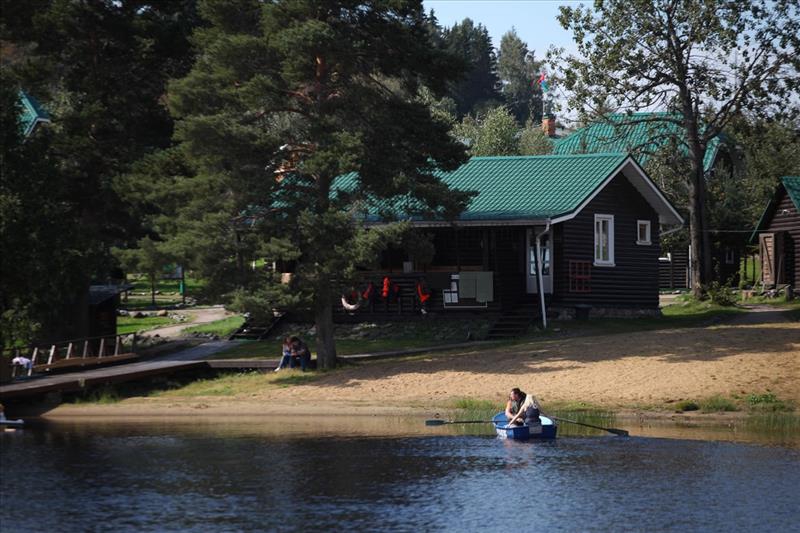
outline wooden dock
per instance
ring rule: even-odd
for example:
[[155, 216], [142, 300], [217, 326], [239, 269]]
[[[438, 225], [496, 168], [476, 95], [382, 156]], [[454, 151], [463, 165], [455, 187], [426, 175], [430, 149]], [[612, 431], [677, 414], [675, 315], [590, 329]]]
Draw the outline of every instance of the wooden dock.
[[[230, 347], [229, 341], [213, 341], [173, 354], [146, 361], [129, 363], [111, 367], [98, 368], [67, 373], [32, 377], [0, 385], [0, 400], [38, 396], [50, 392], [77, 392], [96, 385], [126, 382], [159, 375], [165, 375], [184, 370], [207, 368], [237, 368], [232, 365], [227, 367], [218, 365], [227, 361], [206, 361], [207, 356]], [[276, 361], [257, 361], [260, 368], [276, 368]]]

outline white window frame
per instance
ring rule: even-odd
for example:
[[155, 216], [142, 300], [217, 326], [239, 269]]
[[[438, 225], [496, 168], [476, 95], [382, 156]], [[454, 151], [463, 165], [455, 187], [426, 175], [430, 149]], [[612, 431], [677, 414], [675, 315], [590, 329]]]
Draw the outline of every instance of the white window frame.
[[[604, 266], [611, 267], [615, 266], [614, 245], [614, 215], [600, 214], [594, 214], [594, 244], [593, 253], [595, 266]], [[602, 252], [598, 258], [599, 239], [602, 237], [598, 231], [598, 223], [607, 222], [608, 231], [607, 236], [608, 259], [603, 259]]]
[[[636, 231], [637, 238], [636, 245], [652, 245], [651, 230], [651, 220], [641, 220], [637, 220]], [[640, 226], [645, 224], [646, 230], [646, 240], [639, 240], [640, 234]]]

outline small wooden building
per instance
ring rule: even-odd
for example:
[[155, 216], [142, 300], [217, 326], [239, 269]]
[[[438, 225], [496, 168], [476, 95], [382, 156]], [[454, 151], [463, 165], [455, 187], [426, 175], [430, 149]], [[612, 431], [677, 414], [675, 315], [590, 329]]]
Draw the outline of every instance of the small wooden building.
[[751, 238], [751, 242], [758, 243], [761, 263], [761, 280], [766, 287], [778, 287], [784, 285], [790, 285], [796, 289], [800, 286], [800, 219], [800, 176], [786, 176], [781, 178], [780, 183], [765, 210]]
[[[523, 306], [538, 314], [545, 303], [549, 310], [570, 316], [585, 314], [624, 316], [659, 313], [659, 228], [683, 224], [683, 220], [632, 156], [622, 153], [556, 156], [475, 157], [455, 171], [440, 176], [451, 188], [478, 193], [456, 221], [410, 219], [411, 224], [432, 238], [436, 254], [428, 264], [420, 264], [411, 257], [388, 253], [383, 262], [384, 271], [364, 274], [379, 296], [375, 305], [348, 312], [361, 315], [379, 311], [415, 312], [421, 302], [420, 292], [427, 293], [426, 311], [506, 312]], [[368, 216], [369, 223], [381, 224], [378, 214]], [[348, 311], [343, 301], [340, 316]]]

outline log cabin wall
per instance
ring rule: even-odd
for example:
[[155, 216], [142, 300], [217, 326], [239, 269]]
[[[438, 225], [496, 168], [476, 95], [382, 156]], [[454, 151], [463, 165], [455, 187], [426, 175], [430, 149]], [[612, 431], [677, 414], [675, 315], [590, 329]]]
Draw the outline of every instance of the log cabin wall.
[[800, 245], [800, 214], [785, 189], [782, 186], [776, 203], [776, 207], [768, 223], [760, 233], [782, 233], [782, 255], [784, 263], [783, 268], [784, 278], [778, 283], [790, 283], [796, 290], [800, 285]]
[[[587, 304], [599, 307], [609, 307], [657, 309], [659, 304], [659, 275], [658, 271], [660, 248], [658, 214], [621, 173], [599, 193], [575, 218], [554, 226], [554, 249], [555, 271], [553, 305], [566, 306]], [[594, 266], [594, 214], [614, 215], [614, 266]], [[637, 220], [650, 220], [651, 245], [637, 244]], [[589, 279], [570, 284], [570, 276], [580, 269], [576, 267], [588, 267]], [[570, 270], [570, 261], [574, 262], [572, 274]]]

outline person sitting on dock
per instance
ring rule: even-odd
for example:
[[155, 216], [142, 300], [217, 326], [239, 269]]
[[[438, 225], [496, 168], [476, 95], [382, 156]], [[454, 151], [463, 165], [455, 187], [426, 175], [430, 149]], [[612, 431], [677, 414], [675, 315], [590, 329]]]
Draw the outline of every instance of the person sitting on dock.
[[291, 365], [292, 361], [292, 338], [288, 336], [284, 338], [282, 349], [282, 356], [278, 366], [274, 371], [276, 372], [290, 365], [294, 368], [294, 365]]
[[297, 337], [291, 337], [291, 352], [292, 358], [290, 364], [291, 368], [296, 368], [298, 360], [303, 373], [305, 372], [310, 363], [311, 353], [307, 345]]
[[508, 420], [508, 425], [518, 425], [527, 424], [534, 432], [536, 427], [541, 428], [540, 411], [540, 406], [538, 400], [531, 394], [527, 394], [518, 388], [512, 388], [506, 407], [505, 413]]

